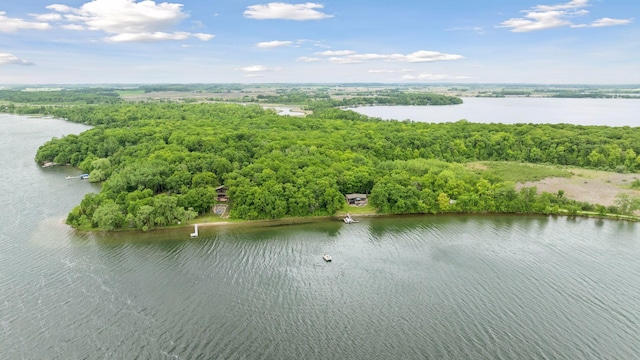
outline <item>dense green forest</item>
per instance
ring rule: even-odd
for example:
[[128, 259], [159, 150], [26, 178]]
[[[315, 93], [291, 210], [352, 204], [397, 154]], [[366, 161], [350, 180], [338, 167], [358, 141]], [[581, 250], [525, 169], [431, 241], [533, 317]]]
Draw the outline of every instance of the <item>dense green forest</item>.
[[321, 109], [304, 118], [282, 116], [256, 105], [163, 103], [159, 104], [122, 104], [46, 108], [48, 114], [96, 126], [81, 134], [52, 139], [38, 150], [36, 160], [76, 166], [89, 173], [91, 181], [104, 181], [101, 193], [88, 195], [68, 216], [68, 222], [76, 227], [109, 229], [128, 228], [148, 229], [187, 221], [198, 214], [207, 213], [216, 202], [216, 186], [225, 185], [228, 190], [231, 217], [243, 219], [274, 219], [289, 216], [332, 215], [345, 206], [344, 193], [370, 193], [370, 203], [381, 213], [503, 212], [512, 213], [557, 213], [562, 210], [574, 213], [581, 209], [604, 213], [618, 210], [573, 202], [557, 194], [537, 194], [535, 187], [515, 191], [514, 183], [494, 174], [470, 169], [462, 163], [479, 160], [498, 160], [580, 166], [620, 171], [635, 171], [640, 168], [640, 128], [593, 126], [516, 124], [478, 124], [466, 122], [432, 124], [381, 120], [333, 108]]
[[[118, 103], [122, 101], [118, 93], [114, 89], [91, 88], [86, 89], [31, 91], [0, 90], [0, 101], [7, 101], [12, 103], [35, 104], [102, 104], [106, 103], [109, 104]], [[28, 108], [17, 107], [11, 103], [11, 113], [20, 110], [28, 110]]]

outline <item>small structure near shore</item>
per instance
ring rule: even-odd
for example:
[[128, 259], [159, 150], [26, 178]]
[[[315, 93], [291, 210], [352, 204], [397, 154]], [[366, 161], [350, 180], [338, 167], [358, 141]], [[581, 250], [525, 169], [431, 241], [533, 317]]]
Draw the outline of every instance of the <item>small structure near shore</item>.
[[195, 224], [195, 228], [193, 233], [190, 234], [191, 239], [192, 238], [194, 238], [198, 237], [198, 224]]
[[222, 185], [220, 186], [219, 186], [215, 189], [217, 194], [216, 201], [223, 202], [227, 202], [228, 200], [228, 198], [227, 193], [228, 189], [226, 186]]
[[368, 202], [368, 199], [366, 194], [348, 194], [344, 196], [347, 202], [349, 206], [366, 206]]

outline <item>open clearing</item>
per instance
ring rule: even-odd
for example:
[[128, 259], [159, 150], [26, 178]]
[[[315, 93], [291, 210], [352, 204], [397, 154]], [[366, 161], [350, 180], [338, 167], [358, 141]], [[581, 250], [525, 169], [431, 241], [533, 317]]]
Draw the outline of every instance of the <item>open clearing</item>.
[[631, 174], [625, 174], [585, 169], [573, 168], [568, 170], [574, 174], [570, 177], [551, 177], [536, 181], [530, 181], [517, 184], [516, 189], [535, 186], [539, 192], [557, 193], [559, 190], [563, 190], [565, 197], [579, 201], [608, 206], [615, 204], [615, 199], [618, 194], [623, 192], [635, 197], [640, 197], [640, 191], [631, 189], [630, 186], [634, 180], [640, 179], [640, 174], [635, 173]]

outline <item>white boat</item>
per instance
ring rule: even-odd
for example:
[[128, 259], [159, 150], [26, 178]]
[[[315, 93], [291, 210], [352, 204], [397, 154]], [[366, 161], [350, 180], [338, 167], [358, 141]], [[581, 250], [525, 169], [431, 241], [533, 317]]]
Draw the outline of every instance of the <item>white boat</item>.
[[331, 256], [329, 254], [325, 254], [321, 257], [327, 262], [331, 262], [332, 260]]
[[347, 224], [357, 223], [358, 221], [355, 220], [351, 218], [351, 217], [348, 213], [347, 216], [342, 220]]

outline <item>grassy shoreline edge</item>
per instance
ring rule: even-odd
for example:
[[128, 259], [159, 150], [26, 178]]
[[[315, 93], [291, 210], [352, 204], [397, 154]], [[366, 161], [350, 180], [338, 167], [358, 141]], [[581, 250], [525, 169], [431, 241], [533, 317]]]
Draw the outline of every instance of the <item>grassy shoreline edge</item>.
[[[200, 228], [228, 227], [237, 226], [249, 228], [286, 226], [335, 221], [342, 222], [347, 213], [345, 212], [335, 215], [300, 217], [293, 217], [278, 219], [254, 220], [230, 219], [220, 219], [220, 221], [214, 221], [202, 222], [195, 219], [186, 224], [182, 224], [153, 228], [144, 233], [149, 233], [180, 229], [192, 229], [196, 224]], [[368, 213], [359, 213], [353, 217], [381, 218], [420, 217], [481, 216], [496, 216], [500, 215], [517, 217], [524, 216], [558, 217], [577, 218], [577, 217], [593, 219], [623, 221], [632, 222], [640, 222], [640, 217], [631, 215], [611, 214], [602, 215], [595, 212], [579, 211], [575, 214], [571, 214], [565, 210], [561, 210], [561, 212], [556, 214], [540, 213], [482, 213], [462, 212], [440, 213], [436, 214], [426, 213], [394, 214]], [[75, 231], [85, 233], [116, 233], [140, 232], [140, 229], [120, 229], [116, 230], [90, 229], [79, 229], [74, 228]], [[199, 218], [209, 217], [211, 216], [202, 216]]]

